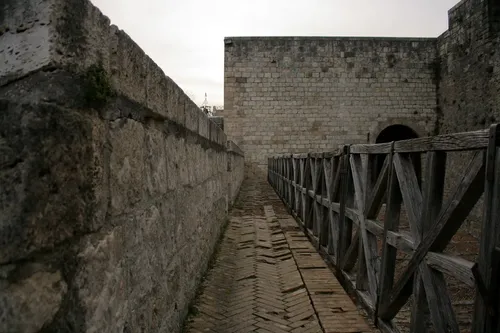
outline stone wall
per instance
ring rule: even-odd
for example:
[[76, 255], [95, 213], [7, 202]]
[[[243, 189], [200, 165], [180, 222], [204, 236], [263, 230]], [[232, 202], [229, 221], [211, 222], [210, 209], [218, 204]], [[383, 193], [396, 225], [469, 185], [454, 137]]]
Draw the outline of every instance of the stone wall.
[[[0, 5], [0, 171], [0, 332], [178, 332], [227, 216], [227, 207], [234, 197], [242, 179], [242, 155], [234, 147], [228, 152], [226, 136], [139, 47], [86, 0], [7, 0]], [[228, 160], [232, 167], [228, 172]]]
[[280, 153], [336, 149], [339, 144], [373, 142], [380, 131], [391, 124], [402, 124], [411, 127], [420, 135], [433, 134], [436, 120], [436, 72], [435, 68], [436, 54], [435, 39], [425, 39], [313, 37], [233, 37], [225, 39], [225, 109], [223, 113], [227, 135], [239, 145], [245, 153], [247, 162], [264, 168], [269, 155]]
[[232, 141], [228, 141], [227, 150], [228, 148], [228, 167], [229, 177], [228, 181], [229, 203], [231, 206], [235, 201], [239, 192], [242, 182], [244, 178], [244, 155], [242, 150]]
[[440, 133], [459, 132], [482, 129], [493, 123], [500, 121], [500, 66], [499, 35], [494, 25], [493, 16], [495, 7], [484, 0], [464, 0], [449, 11], [449, 29], [437, 39], [440, 60], [441, 59], [439, 87], [440, 125]]
[[219, 116], [212, 116], [211, 115], [210, 120], [216, 124], [223, 130], [224, 130], [224, 121], [223, 117]]
[[[487, 128], [490, 124], [500, 122], [500, 59], [498, 27], [499, 12], [500, 4], [492, 0], [464, 0], [449, 10], [449, 29], [437, 39], [438, 51], [440, 59], [438, 93], [438, 105], [439, 129], [440, 134], [475, 130]], [[454, 185], [466, 166], [465, 161], [470, 161], [471, 153], [449, 153], [446, 182], [446, 188], [448, 192]], [[468, 232], [477, 237], [480, 233], [482, 210], [483, 203], [481, 199], [473, 211], [464, 227]]]

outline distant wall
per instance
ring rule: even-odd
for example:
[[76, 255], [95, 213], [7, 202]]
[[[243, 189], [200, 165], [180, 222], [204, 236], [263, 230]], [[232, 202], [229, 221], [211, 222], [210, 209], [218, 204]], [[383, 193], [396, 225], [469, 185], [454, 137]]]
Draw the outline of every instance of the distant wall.
[[0, 332], [178, 332], [227, 216], [227, 207], [233, 201], [242, 179], [242, 155], [232, 143], [229, 151], [226, 136], [138, 46], [86, 0], [8, 0], [0, 4], [0, 158]]
[[339, 144], [373, 142], [380, 131], [390, 124], [405, 124], [421, 135], [433, 134], [436, 120], [436, 65], [436, 48], [435, 39], [425, 39], [313, 37], [231, 37], [225, 39], [225, 72], [224, 111], [225, 131], [245, 152], [246, 162], [264, 168], [268, 156], [279, 153], [335, 149]]

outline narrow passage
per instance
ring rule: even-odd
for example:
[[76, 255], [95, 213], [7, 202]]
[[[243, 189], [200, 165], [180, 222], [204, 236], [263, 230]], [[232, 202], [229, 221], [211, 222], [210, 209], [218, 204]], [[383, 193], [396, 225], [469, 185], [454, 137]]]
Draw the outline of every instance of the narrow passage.
[[203, 283], [203, 291], [195, 303], [195, 310], [188, 318], [186, 324], [186, 332], [193, 333], [205, 332], [214, 333], [247, 333], [251, 332], [268, 333], [304, 333], [315, 332], [322, 333], [347, 332], [356, 333], [375, 332], [359, 312], [331, 271], [300, 229], [292, 216], [287, 214], [283, 205], [269, 184], [264, 181], [252, 180], [245, 180], [236, 207], [232, 210], [228, 227], [225, 234], [214, 266]]

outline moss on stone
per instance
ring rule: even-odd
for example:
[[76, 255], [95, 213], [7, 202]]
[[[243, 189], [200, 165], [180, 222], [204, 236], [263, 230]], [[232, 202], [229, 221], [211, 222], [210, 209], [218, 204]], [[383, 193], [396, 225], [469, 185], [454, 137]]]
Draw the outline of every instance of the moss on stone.
[[115, 92], [111, 85], [110, 79], [101, 64], [94, 64], [88, 68], [84, 75], [85, 93], [85, 98], [88, 106], [90, 107], [99, 108], [104, 106], [108, 102], [109, 98], [115, 96]]

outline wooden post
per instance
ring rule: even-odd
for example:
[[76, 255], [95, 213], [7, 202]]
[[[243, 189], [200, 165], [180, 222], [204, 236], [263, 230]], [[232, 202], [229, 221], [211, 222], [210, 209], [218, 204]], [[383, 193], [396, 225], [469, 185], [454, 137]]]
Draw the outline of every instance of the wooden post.
[[495, 333], [499, 332], [500, 328], [498, 317], [499, 313], [498, 309], [500, 301], [499, 283], [500, 274], [497, 260], [494, 256], [498, 256], [497, 249], [500, 245], [500, 130], [500, 124], [495, 124], [490, 127], [490, 135], [488, 147], [485, 158], [486, 166], [484, 201], [483, 222], [480, 243], [480, 251], [478, 261], [478, 277], [481, 279], [475, 281], [478, 285], [476, 293], [475, 310], [472, 333]]
[[[396, 173], [393, 162], [393, 151], [387, 157], [388, 163], [388, 171], [389, 177], [387, 187], [386, 204], [386, 208], [384, 224], [384, 229], [381, 271], [379, 283], [379, 292], [376, 305], [377, 315], [380, 308], [389, 302], [388, 296], [393, 286], [395, 270], [397, 249], [388, 243], [388, 233], [392, 231], [398, 231], [402, 199]], [[393, 150], [394, 142], [391, 149], [391, 152]]]
[[349, 165], [349, 146], [343, 146], [343, 155], [341, 156], [342, 160], [341, 181], [340, 208], [339, 206], [339, 231], [338, 240], [339, 248], [337, 258], [337, 266], [341, 266], [343, 258], [351, 242], [352, 228], [352, 222], [346, 221], [346, 217], [345, 213], [348, 196], [350, 184], [351, 172]]

